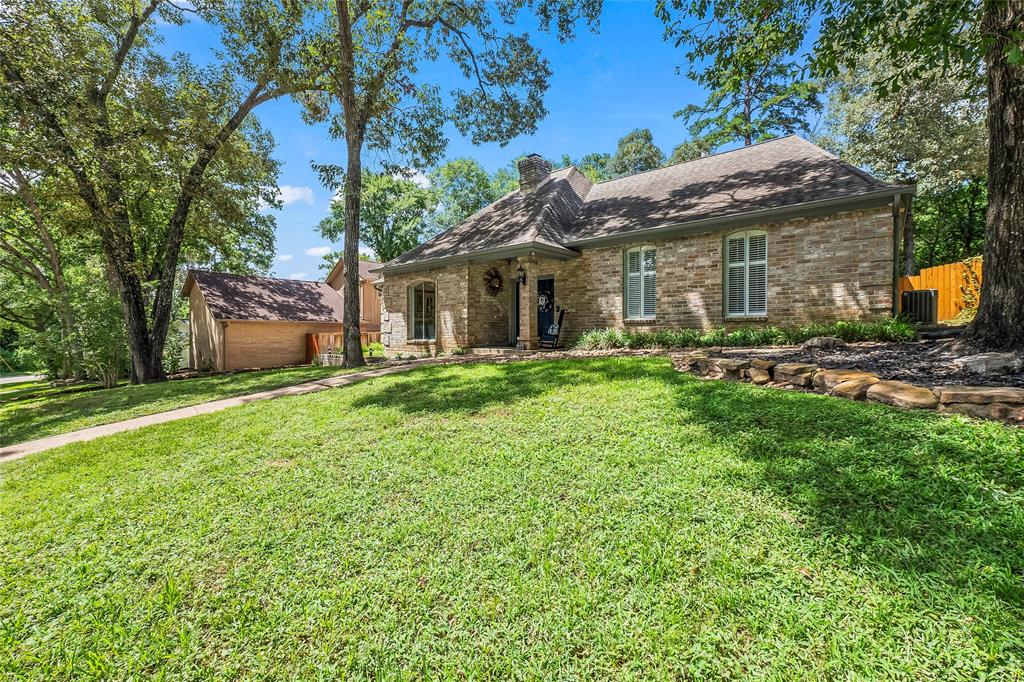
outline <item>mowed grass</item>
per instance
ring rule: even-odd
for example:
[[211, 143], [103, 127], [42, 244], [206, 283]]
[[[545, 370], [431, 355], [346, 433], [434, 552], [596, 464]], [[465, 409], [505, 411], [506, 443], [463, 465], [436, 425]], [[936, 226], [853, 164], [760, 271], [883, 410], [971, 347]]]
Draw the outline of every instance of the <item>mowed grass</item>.
[[1024, 435], [1006, 427], [746, 385], [701, 381], [674, 371], [666, 359], [615, 358], [425, 368], [340, 389], [252, 405], [64, 448], [0, 466], [0, 668], [13, 678], [326, 679], [330, 678], [769, 679], [1019, 679], [1024, 669]]
[[301, 366], [272, 370], [215, 375], [146, 385], [125, 385], [107, 389], [92, 385], [54, 387], [45, 382], [34, 382], [0, 385], [0, 446], [6, 445], [184, 407], [210, 401], [267, 390], [333, 376], [344, 371], [336, 367]]

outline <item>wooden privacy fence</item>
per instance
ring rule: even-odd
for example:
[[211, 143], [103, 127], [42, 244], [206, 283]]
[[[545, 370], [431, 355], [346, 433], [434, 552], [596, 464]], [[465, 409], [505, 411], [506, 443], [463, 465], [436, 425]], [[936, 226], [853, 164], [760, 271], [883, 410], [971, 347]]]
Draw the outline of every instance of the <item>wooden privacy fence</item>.
[[958, 262], [922, 269], [918, 275], [900, 277], [897, 294], [902, 302], [902, 292], [915, 290], [932, 289], [938, 290], [938, 321], [951, 320], [959, 316], [966, 306], [965, 298], [972, 297], [976, 304], [979, 295], [983, 267], [981, 258], [971, 259], [969, 266], [963, 262]]
[[[330, 350], [336, 353], [343, 353], [344, 341], [344, 335], [342, 331], [332, 333], [313, 333], [307, 334], [307, 363], [312, 362], [315, 357]], [[382, 334], [378, 331], [361, 331], [360, 335], [362, 346], [367, 347], [371, 343], [380, 342]]]

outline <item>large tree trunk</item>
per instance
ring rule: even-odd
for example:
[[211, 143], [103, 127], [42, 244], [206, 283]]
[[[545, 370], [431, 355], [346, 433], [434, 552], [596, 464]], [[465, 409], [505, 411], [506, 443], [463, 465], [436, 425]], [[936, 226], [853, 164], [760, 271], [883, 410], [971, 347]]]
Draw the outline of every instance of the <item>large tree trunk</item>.
[[365, 366], [362, 350], [359, 322], [361, 297], [358, 267], [359, 230], [361, 191], [361, 156], [367, 115], [360, 103], [356, 93], [355, 62], [355, 49], [352, 33], [352, 21], [347, 0], [336, 0], [337, 30], [341, 60], [338, 94], [343, 110], [347, 148], [347, 166], [344, 187], [345, 213], [344, 265], [345, 273], [343, 322], [344, 326], [344, 367], [356, 367]]
[[984, 268], [978, 313], [964, 337], [964, 344], [981, 349], [1024, 349], [1024, 66], [1009, 64], [1007, 54], [1014, 42], [1011, 33], [1024, 31], [1024, 0], [985, 0], [982, 34], [990, 40], [986, 54], [988, 105], [989, 154], [988, 169], [988, 202], [984, 256]]
[[349, 139], [347, 166], [344, 188], [345, 207], [344, 264], [345, 279], [344, 292], [344, 367], [357, 367], [366, 365], [362, 352], [360, 321], [360, 290], [358, 253], [361, 188], [361, 140]]

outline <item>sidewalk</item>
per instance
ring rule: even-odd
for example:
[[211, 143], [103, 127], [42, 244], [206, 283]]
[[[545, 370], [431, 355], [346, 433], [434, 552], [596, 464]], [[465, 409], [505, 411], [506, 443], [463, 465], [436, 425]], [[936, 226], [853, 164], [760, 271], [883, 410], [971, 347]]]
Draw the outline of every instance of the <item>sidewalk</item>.
[[442, 359], [427, 358], [403, 364], [357, 372], [236, 397], [219, 400], [126, 420], [33, 440], [0, 448], [0, 463], [19, 459], [25, 456], [72, 443], [92, 440], [104, 436], [217, 411], [254, 402], [295, 395], [301, 395], [353, 384], [364, 380], [403, 372], [429, 365], [448, 364]]
[[26, 382], [40, 380], [44, 378], [42, 375], [37, 375], [25, 374], [23, 375], [16, 375], [0, 376], [0, 385]]

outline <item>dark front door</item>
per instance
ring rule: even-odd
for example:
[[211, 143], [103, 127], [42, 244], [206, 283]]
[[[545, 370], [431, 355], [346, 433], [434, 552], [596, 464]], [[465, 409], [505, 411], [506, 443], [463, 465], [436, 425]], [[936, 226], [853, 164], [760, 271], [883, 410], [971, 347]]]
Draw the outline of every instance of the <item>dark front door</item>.
[[538, 279], [538, 301], [537, 305], [538, 317], [538, 334], [544, 334], [550, 326], [554, 324], [555, 320], [555, 300], [554, 281], [553, 277]]

